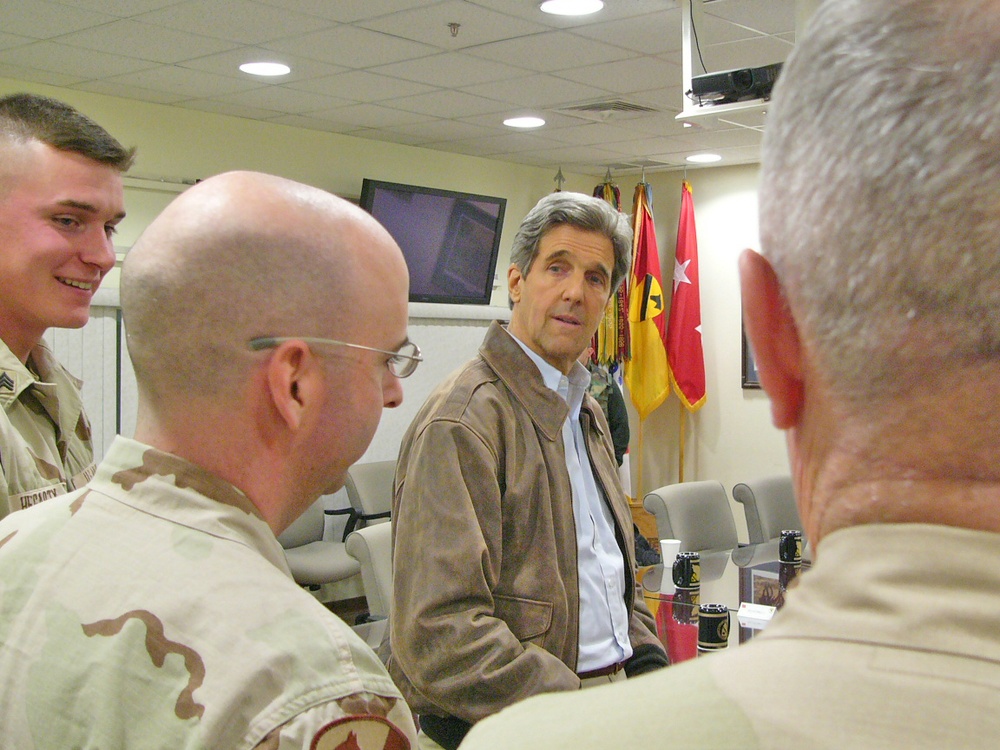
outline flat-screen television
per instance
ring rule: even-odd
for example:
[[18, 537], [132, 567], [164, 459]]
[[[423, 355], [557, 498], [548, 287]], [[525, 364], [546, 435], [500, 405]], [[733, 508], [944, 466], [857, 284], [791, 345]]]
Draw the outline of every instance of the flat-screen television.
[[386, 228], [401, 248], [408, 267], [410, 280], [410, 302], [490, 304], [506, 200], [502, 198], [367, 179], [363, 183], [359, 204]]

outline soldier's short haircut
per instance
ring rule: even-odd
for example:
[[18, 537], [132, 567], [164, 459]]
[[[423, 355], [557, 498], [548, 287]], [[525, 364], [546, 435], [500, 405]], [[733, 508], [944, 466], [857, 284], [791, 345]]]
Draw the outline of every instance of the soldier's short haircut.
[[60, 150], [72, 152], [124, 172], [132, 166], [136, 148], [126, 148], [97, 123], [71, 106], [55, 99], [30, 93], [17, 93], [0, 98], [0, 140], [23, 141], [36, 140]]

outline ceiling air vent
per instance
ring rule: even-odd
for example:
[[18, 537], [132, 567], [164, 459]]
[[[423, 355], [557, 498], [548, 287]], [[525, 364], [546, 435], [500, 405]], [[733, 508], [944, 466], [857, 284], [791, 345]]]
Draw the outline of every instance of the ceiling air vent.
[[601, 122], [611, 120], [632, 119], [659, 111], [650, 107], [618, 99], [613, 99], [561, 108], [557, 111], [568, 115]]

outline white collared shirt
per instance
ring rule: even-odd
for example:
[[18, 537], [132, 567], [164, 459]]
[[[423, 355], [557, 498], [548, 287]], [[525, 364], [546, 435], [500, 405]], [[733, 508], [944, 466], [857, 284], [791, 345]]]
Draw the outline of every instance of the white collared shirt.
[[629, 617], [625, 602], [625, 562], [617, 542], [610, 508], [604, 500], [590, 463], [580, 420], [582, 401], [592, 379], [589, 371], [577, 362], [568, 378], [512, 335], [539, 370], [546, 386], [564, 398], [571, 410], [562, 430], [567, 471], [570, 479], [578, 552], [579, 604], [579, 649], [577, 672], [584, 672], [602, 668], [629, 658], [633, 655], [628, 632]]

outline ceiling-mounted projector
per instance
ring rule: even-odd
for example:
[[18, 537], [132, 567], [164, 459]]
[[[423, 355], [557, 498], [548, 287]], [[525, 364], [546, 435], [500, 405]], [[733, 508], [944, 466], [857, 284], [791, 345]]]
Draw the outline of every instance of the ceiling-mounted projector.
[[782, 62], [756, 68], [745, 68], [706, 74], [692, 78], [689, 96], [699, 104], [721, 104], [756, 99], [765, 99], [769, 97], [782, 66]]

